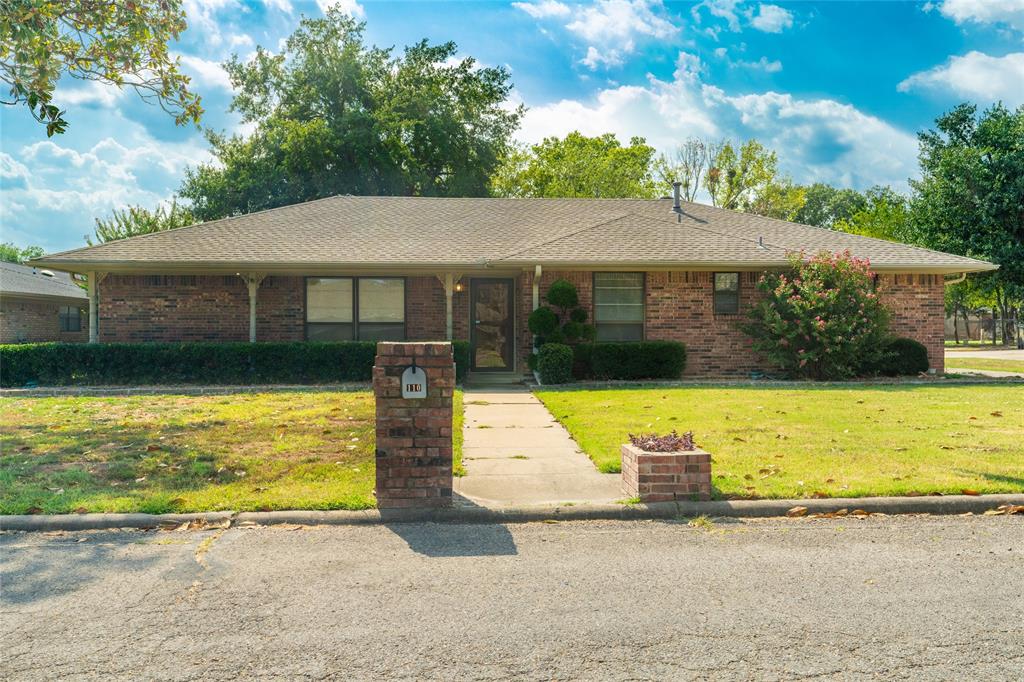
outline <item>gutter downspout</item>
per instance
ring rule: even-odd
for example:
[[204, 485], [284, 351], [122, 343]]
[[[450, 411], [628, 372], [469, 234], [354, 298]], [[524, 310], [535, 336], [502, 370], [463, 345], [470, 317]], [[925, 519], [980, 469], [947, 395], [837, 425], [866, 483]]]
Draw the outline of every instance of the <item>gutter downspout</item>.
[[953, 279], [944, 279], [944, 285], [949, 286], [957, 284], [962, 282], [966, 279], [967, 273], [963, 272]]
[[89, 303], [88, 340], [89, 344], [94, 344], [98, 342], [98, 282], [99, 273], [93, 271], [87, 272], [88, 299]]

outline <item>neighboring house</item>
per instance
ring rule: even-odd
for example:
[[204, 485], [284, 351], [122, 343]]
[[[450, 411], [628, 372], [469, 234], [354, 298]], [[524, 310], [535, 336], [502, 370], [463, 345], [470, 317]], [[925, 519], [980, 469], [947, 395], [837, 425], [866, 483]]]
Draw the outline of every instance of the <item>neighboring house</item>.
[[56, 272], [36, 267], [4, 262], [0, 262], [0, 343], [17, 343], [50, 341], [83, 342], [88, 339], [88, 298], [86, 293], [66, 272]]
[[672, 200], [432, 198], [338, 196], [46, 256], [37, 264], [90, 275], [99, 341], [199, 341], [359, 339], [465, 339], [472, 343], [472, 370], [522, 372], [533, 342], [525, 321], [557, 277], [573, 281], [598, 331], [598, 339], [665, 339], [685, 342], [688, 349], [687, 375], [741, 375], [763, 366], [736, 327], [753, 299], [758, 273], [787, 266], [787, 252], [849, 251], [869, 259], [878, 275], [878, 288], [894, 311], [893, 330], [926, 344], [933, 368], [943, 370], [944, 279], [947, 275], [995, 269], [989, 263], [930, 250], [690, 203], [674, 204]]

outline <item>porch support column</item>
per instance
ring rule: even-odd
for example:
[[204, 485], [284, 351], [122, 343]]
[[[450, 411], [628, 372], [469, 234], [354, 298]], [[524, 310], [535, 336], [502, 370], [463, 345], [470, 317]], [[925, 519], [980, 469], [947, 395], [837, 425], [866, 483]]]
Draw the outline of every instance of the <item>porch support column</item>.
[[240, 277], [244, 280], [248, 288], [249, 308], [249, 342], [253, 344], [256, 340], [256, 306], [258, 289], [265, 276], [265, 274], [249, 272], [247, 273], [238, 273]]
[[446, 316], [446, 340], [453, 341], [453, 296], [455, 284], [462, 277], [456, 273], [449, 272], [436, 275], [443, 285], [445, 294]]
[[106, 275], [106, 273], [91, 271], [87, 273], [87, 280], [89, 307], [89, 324], [88, 343], [98, 343], [98, 285]]

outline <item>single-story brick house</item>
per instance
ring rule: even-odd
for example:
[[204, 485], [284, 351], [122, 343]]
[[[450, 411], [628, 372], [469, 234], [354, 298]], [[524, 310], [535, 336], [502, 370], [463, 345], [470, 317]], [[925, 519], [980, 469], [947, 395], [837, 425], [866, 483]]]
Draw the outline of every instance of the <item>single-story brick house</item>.
[[523, 372], [533, 343], [525, 321], [557, 277], [573, 281], [601, 339], [662, 339], [684, 341], [688, 349], [687, 375], [743, 375], [760, 366], [735, 326], [754, 296], [759, 272], [786, 266], [789, 251], [848, 250], [870, 260], [878, 276], [878, 287], [894, 311], [894, 331], [925, 343], [933, 368], [943, 371], [944, 282], [966, 273], [994, 269], [993, 264], [916, 247], [674, 200], [441, 198], [337, 196], [46, 256], [37, 264], [89, 275], [93, 341], [263, 341], [337, 339], [469, 340], [472, 345], [472, 371]]
[[87, 319], [88, 298], [85, 290], [74, 282], [68, 274], [14, 263], [0, 262], [0, 343], [19, 343], [61, 341], [66, 342], [86, 342], [88, 325]]

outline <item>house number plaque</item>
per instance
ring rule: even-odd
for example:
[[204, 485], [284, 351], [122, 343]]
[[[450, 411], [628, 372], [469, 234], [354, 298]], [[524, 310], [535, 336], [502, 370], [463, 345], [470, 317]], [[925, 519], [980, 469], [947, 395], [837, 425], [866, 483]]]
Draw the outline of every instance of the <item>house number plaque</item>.
[[403, 371], [401, 378], [402, 399], [421, 399], [427, 397], [427, 377], [425, 371], [414, 364]]

